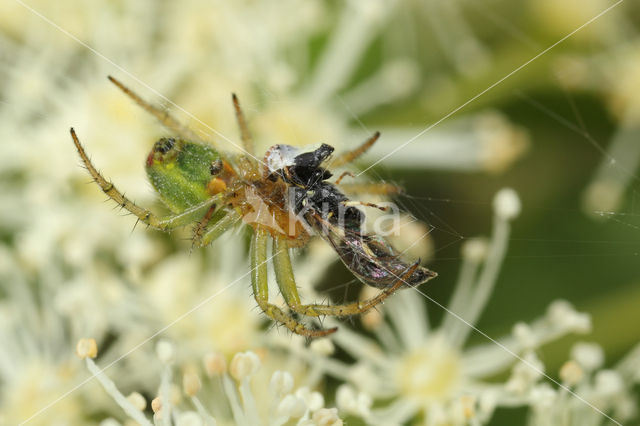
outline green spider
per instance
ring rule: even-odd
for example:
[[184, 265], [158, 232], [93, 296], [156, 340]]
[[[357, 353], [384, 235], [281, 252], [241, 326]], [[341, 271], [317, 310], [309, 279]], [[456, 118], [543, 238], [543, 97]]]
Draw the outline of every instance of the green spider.
[[[252, 139], [237, 97], [231, 96], [246, 155], [225, 155], [204, 142], [190, 129], [182, 125], [165, 110], [150, 104], [110, 75], [108, 79], [140, 106], [155, 117], [177, 137], [162, 138], [155, 143], [146, 160], [146, 172], [161, 200], [173, 213], [163, 219], [128, 199], [95, 169], [72, 127], [71, 136], [81, 158], [92, 177], [106, 195], [150, 227], [164, 231], [194, 223], [193, 242], [194, 247], [204, 247], [228, 230], [242, 222], [252, 228], [250, 252], [252, 289], [257, 303], [266, 315], [295, 333], [309, 337], [319, 337], [334, 333], [338, 328], [322, 329], [309, 328], [295, 318], [295, 314], [312, 317], [357, 315], [365, 312], [377, 305], [402, 286], [416, 286], [438, 275], [416, 263], [410, 264], [403, 262], [386, 241], [379, 236], [366, 234], [360, 227], [365, 215], [355, 205], [378, 206], [349, 200], [338, 188], [344, 174], [334, 184], [326, 181], [333, 175], [323, 166], [333, 152], [333, 148], [325, 143], [315, 151], [300, 153], [296, 148], [286, 145], [275, 145], [268, 150], [262, 162], [255, 157]], [[290, 257], [290, 248], [305, 246], [312, 234], [319, 234], [332, 246], [346, 266], [363, 282], [382, 289], [378, 295], [370, 299], [341, 305], [303, 304], [298, 293]], [[272, 260], [277, 283], [288, 307], [288, 312], [269, 302], [267, 263]], [[360, 146], [333, 159], [330, 164], [336, 168], [350, 163], [371, 147], [380, 136], [377, 132]], [[386, 184], [351, 185], [351, 189], [367, 193], [386, 194], [397, 191], [396, 187]], [[273, 243], [272, 258], [267, 258], [269, 238]]]

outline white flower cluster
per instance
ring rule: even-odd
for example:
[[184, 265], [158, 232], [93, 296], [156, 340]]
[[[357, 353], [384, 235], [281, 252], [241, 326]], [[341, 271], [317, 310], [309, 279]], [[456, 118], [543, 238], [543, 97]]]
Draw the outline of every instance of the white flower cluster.
[[[339, 7], [296, 0], [271, 3], [191, 0], [177, 4], [145, 0], [119, 6], [108, 0], [89, 2], [70, 0], [53, 3], [37, 0], [28, 2], [12, 1], [0, 3], [0, 137], [3, 141], [0, 159], [0, 338], [0, 380], [4, 397], [0, 398], [0, 411], [10, 424], [33, 416], [78, 381], [67, 350], [81, 335], [111, 342], [102, 355], [112, 361], [214, 294], [217, 302], [196, 310], [167, 329], [170, 336], [192, 346], [197, 354], [212, 341], [226, 355], [244, 350], [261, 337], [261, 320], [244, 281], [222, 290], [248, 268], [241, 239], [236, 235], [204, 253], [187, 254], [189, 247], [177, 234], [170, 240], [154, 232], [134, 227], [134, 220], [115, 211], [79, 165], [67, 131], [73, 125], [99, 168], [136, 202], [153, 207], [153, 195], [143, 175], [142, 163], [151, 144], [163, 132], [146, 114], [106, 81], [106, 75], [115, 74], [146, 98], [157, 101], [159, 93], [147, 90], [151, 85], [181, 106], [173, 111], [224, 150], [231, 150], [238, 134], [229, 98], [231, 90], [237, 92], [246, 108], [260, 150], [274, 143], [306, 144], [321, 141], [337, 146], [369, 136], [351, 129], [351, 114], [361, 115], [385, 103], [396, 102], [413, 95], [421, 84], [419, 66], [398, 44], [364, 80], [350, 84], [376, 37], [395, 28], [389, 24], [401, 2], [352, 3]], [[504, 166], [517, 157], [523, 142], [519, 130], [500, 115], [495, 126], [475, 126], [486, 119], [471, 117], [462, 125], [437, 133], [459, 143], [449, 149], [411, 154], [425, 160], [424, 167], [486, 171], [486, 158], [505, 158]], [[142, 368], [150, 354], [144, 346], [113, 367], [137, 373], [122, 373], [122, 382], [147, 382], [156, 372]], [[86, 404], [75, 393], [47, 410], [63, 407], [82, 418], [104, 408], [100, 403]], [[383, 140], [391, 146], [414, 129], [396, 127]], [[310, 262], [301, 278], [321, 275], [317, 262]], [[491, 134], [507, 135], [499, 149], [487, 143]], [[321, 49], [314, 47], [317, 38], [328, 38]], [[32, 380], [44, 374], [51, 382]]]
[[563, 364], [559, 372], [562, 386], [553, 387], [546, 383], [540, 383], [531, 394], [532, 415], [530, 424], [536, 426], [552, 424], [575, 425], [597, 425], [612, 420], [620, 424], [625, 424], [638, 415], [637, 401], [631, 391], [640, 381], [638, 373], [640, 364], [640, 345], [631, 351], [615, 368], [604, 368], [604, 351], [598, 344], [581, 342], [574, 345], [571, 351], [571, 359]]
[[[242, 235], [230, 235], [205, 251], [188, 254], [189, 242], [134, 228], [134, 219], [115, 213], [81, 167], [68, 136], [68, 126], [75, 126], [97, 166], [137, 203], [156, 207], [141, 166], [151, 144], [163, 131], [104, 78], [113, 73], [150, 100], [160, 100], [152, 85], [176, 103], [176, 115], [228, 152], [238, 135], [229, 99], [231, 90], [239, 93], [261, 151], [275, 143], [305, 144], [323, 141], [342, 149], [368, 136], [352, 123], [360, 116], [403, 101], [416, 102], [436, 120], [477, 94], [477, 84], [468, 85], [470, 75], [489, 79], [494, 58], [467, 23], [460, 2], [354, 1], [337, 4], [292, 0], [257, 2], [140, 0], [135, 2], [30, 0], [0, 2], [0, 194], [0, 424], [50, 424], [53, 418], [69, 424], [87, 424], [104, 413], [112, 415], [102, 426], [121, 424], [112, 398], [129, 418], [123, 424], [260, 424], [339, 425], [348, 415], [373, 424], [397, 424], [418, 419], [428, 424], [487, 423], [497, 406], [532, 406], [531, 423], [544, 424], [567, 418], [601, 423], [605, 418], [568, 392], [567, 388], [618, 420], [633, 416], [632, 389], [639, 381], [640, 350], [633, 351], [617, 367], [603, 370], [601, 350], [580, 344], [560, 372], [563, 388], [545, 384], [545, 368], [536, 352], [542, 345], [569, 333], [588, 332], [591, 320], [565, 302], [555, 302], [539, 320], [515, 325], [512, 333], [485, 345], [468, 345], [468, 336], [490, 298], [506, 250], [510, 222], [522, 209], [516, 192], [506, 189], [496, 196], [494, 234], [490, 240], [468, 240], [463, 247], [460, 278], [442, 325], [430, 326], [421, 298], [410, 289], [393, 296], [381, 312], [374, 311], [363, 319], [373, 338], [342, 327], [334, 340], [319, 340], [306, 349], [298, 337], [266, 330], [252, 298], [247, 280], [238, 279], [238, 271], [249, 272]], [[492, 172], [504, 170], [527, 148], [527, 135], [499, 112], [483, 111], [448, 121], [426, 133], [422, 116], [416, 124], [384, 127], [381, 141], [364, 161], [371, 163], [417, 135], [422, 135], [383, 163], [396, 167]], [[623, 167], [632, 171], [639, 155], [628, 130], [636, 123], [637, 61], [637, 37], [623, 44], [613, 60], [594, 58], [610, 78], [605, 88], [613, 110], [624, 123], [615, 157], [627, 161]], [[415, 54], [414, 15], [424, 14], [452, 68], [434, 69]], [[312, 243], [305, 258], [297, 260], [296, 274], [302, 288], [323, 274], [335, 258]], [[99, 363], [111, 367], [103, 374], [92, 359], [98, 353], [95, 341], [82, 339], [76, 349], [111, 398], [104, 398], [94, 379], [76, 390], [88, 377], [69, 350], [81, 336], [94, 336], [102, 346]], [[600, 186], [593, 199], [613, 206], [628, 182], [626, 173], [611, 185]], [[287, 346], [277, 369], [267, 368], [260, 352], [244, 352], [259, 345]], [[327, 374], [343, 381], [335, 393], [335, 408], [327, 408], [322, 381]], [[155, 352], [141, 343], [160, 330], [177, 345], [159, 341]], [[587, 78], [571, 80], [589, 86], [592, 61], [570, 61]], [[335, 344], [352, 355], [355, 365], [334, 357]], [[620, 24], [603, 32], [618, 41], [626, 36]], [[297, 371], [291, 366], [299, 359], [311, 360], [308, 370]], [[139, 391], [124, 396], [113, 383]], [[188, 361], [202, 357], [204, 367], [191, 367]], [[503, 382], [488, 381], [498, 372], [508, 376]], [[379, 51], [380, 63], [370, 60], [370, 51]], [[173, 378], [178, 366], [185, 367], [181, 378]], [[531, 2], [556, 8], [558, 2]], [[143, 396], [158, 392], [151, 402]]]
[[[230, 424], [241, 426], [278, 426], [289, 424], [300, 426], [343, 426], [337, 408], [326, 408], [323, 395], [306, 387], [294, 388], [294, 378], [289, 372], [277, 370], [271, 375], [266, 394], [257, 394], [253, 391], [252, 382], [261, 367], [261, 358], [254, 352], [248, 351], [235, 354], [227, 370], [224, 356], [218, 353], [209, 353], [203, 360], [205, 384], [201, 379], [201, 375], [193, 369], [184, 373], [182, 379], [182, 393], [172, 381], [175, 358], [175, 347], [164, 339], [156, 344], [157, 357], [163, 365], [158, 396], [152, 400], [150, 405], [153, 412], [153, 420], [148, 419], [144, 411], [147, 406], [145, 398], [136, 391], [125, 397], [93, 360], [98, 354], [94, 339], [81, 339], [77, 346], [77, 355], [85, 361], [88, 369], [102, 385], [104, 389], [124, 411], [128, 417], [140, 425], [211, 426]], [[104, 419], [101, 425], [121, 425], [114, 418]]]
[[[569, 302], [561, 300], [552, 303], [545, 315], [529, 324], [521, 322], [514, 324], [512, 334], [493, 339], [474, 326], [491, 295], [509, 238], [509, 224], [520, 212], [519, 196], [511, 188], [498, 191], [494, 199], [495, 220], [493, 234], [489, 242], [473, 238], [462, 246], [463, 263], [460, 278], [448, 307], [437, 304], [448, 312], [439, 326], [430, 326], [423, 300], [426, 295], [416, 290], [409, 289], [399, 292], [383, 306], [388, 320], [362, 320], [376, 338], [368, 338], [344, 327], [332, 337], [333, 342], [348, 352], [356, 363], [350, 364], [335, 360], [325, 360], [315, 351], [298, 347], [293, 350], [326, 373], [349, 383], [340, 387], [336, 395], [337, 405], [346, 412], [362, 418], [372, 425], [402, 425], [419, 415], [428, 426], [479, 424], [487, 424], [498, 407], [531, 407], [531, 422], [536, 425], [563, 424], [560, 420], [567, 412], [576, 411], [593, 420], [592, 424], [606, 424], [606, 414], [613, 410], [615, 419], [629, 419], [635, 413], [630, 408], [634, 401], [631, 391], [638, 379], [622, 381], [619, 373], [607, 370], [595, 371], [602, 366], [602, 354], [597, 346], [577, 345], [573, 352], [574, 361], [565, 365], [560, 373], [564, 387], [554, 390], [538, 352], [543, 345], [572, 333], [585, 334], [591, 331], [590, 315], [577, 312]], [[466, 345], [469, 333], [475, 331], [491, 341], [484, 344]], [[640, 353], [631, 353], [626, 364], [628, 369], [640, 362]], [[585, 368], [595, 377], [594, 382], [584, 381]], [[496, 375], [507, 376], [503, 382], [495, 381]], [[574, 386], [579, 382], [584, 384], [581, 389]], [[576, 420], [573, 424], [586, 424]]]

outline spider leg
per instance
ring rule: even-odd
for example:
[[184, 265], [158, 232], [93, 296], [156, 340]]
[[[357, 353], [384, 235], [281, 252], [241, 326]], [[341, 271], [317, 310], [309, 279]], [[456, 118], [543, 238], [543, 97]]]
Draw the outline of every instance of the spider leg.
[[251, 156], [255, 155], [255, 151], [252, 137], [247, 124], [245, 116], [241, 108], [238, 98], [235, 94], [232, 94], [232, 99], [238, 125], [240, 129], [243, 146], [247, 153], [251, 155]]
[[378, 209], [382, 211], [388, 211], [389, 207], [384, 206], [380, 206], [376, 204], [368, 202], [351, 200], [340, 203], [346, 206], [358, 206], [370, 207]]
[[219, 218], [214, 212], [214, 206], [212, 206], [204, 217], [196, 226], [193, 233], [193, 247], [205, 247], [211, 243], [235, 225], [241, 218], [240, 214], [234, 210], [228, 211], [221, 210]]
[[186, 140], [192, 141], [205, 142], [193, 131], [173, 117], [167, 109], [155, 106], [146, 101], [121, 82], [112, 76], [108, 76], [108, 79], [144, 110], [155, 117], [163, 125], [169, 130]]
[[298, 312], [298, 308], [302, 306], [294, 276], [289, 253], [289, 248], [286, 240], [277, 238], [273, 239], [273, 249], [272, 249], [274, 268], [277, 283], [286, 302], [289, 307], [296, 312]]
[[340, 185], [340, 183], [343, 179], [344, 177], [348, 176], [354, 178], [356, 177], [353, 173], [349, 171], [344, 171], [346, 172], [343, 172], [337, 180], [336, 179], [335, 185]]
[[209, 208], [199, 222], [195, 226], [193, 229], [193, 235], [192, 239], [194, 244], [193, 245], [200, 241], [202, 236], [205, 231], [206, 227], [210, 224], [214, 214], [217, 208], [216, 204], [212, 204]]
[[340, 187], [344, 192], [352, 194], [360, 194], [383, 195], [389, 195], [398, 194], [403, 192], [402, 188], [396, 185], [388, 183], [351, 183], [349, 184], [341, 184]]
[[[337, 331], [336, 327], [328, 329], [314, 330], [309, 329], [284, 312], [278, 307], [268, 302], [267, 250], [267, 241], [268, 235], [266, 231], [256, 229], [252, 237], [250, 250], [251, 254], [251, 278], [254, 295], [256, 301], [264, 313], [275, 321], [282, 324], [294, 333], [310, 337], [320, 337], [328, 335]], [[285, 300], [288, 300], [289, 296], [285, 295]]]
[[338, 156], [330, 162], [330, 167], [335, 168], [345, 165], [350, 163], [359, 157], [363, 154], [377, 141], [380, 136], [380, 132], [375, 132], [371, 137], [358, 147], [353, 150], [344, 153]]
[[285, 240], [275, 239], [273, 248], [274, 254], [274, 269], [276, 274], [276, 278], [281, 291], [288, 305], [295, 312], [307, 316], [311, 316], [315, 317], [323, 315], [338, 316], [349, 316], [364, 313], [382, 302], [402, 286], [418, 267], [417, 263], [408, 269], [404, 275], [398, 278], [394, 285], [386, 288], [374, 297], [363, 301], [359, 301], [347, 304], [336, 305], [320, 304], [301, 304], [294, 277], [289, 254]]
[[80, 156], [82, 161], [89, 172], [93, 179], [100, 187], [105, 194], [123, 208], [133, 214], [142, 222], [153, 228], [164, 231], [189, 224], [203, 215], [207, 209], [221, 197], [213, 197], [178, 214], [168, 216], [164, 218], [159, 218], [148, 210], [137, 205], [132, 201], [127, 198], [109, 181], [104, 178], [97, 170], [90, 160], [79, 140], [73, 128], [70, 129], [71, 136]]

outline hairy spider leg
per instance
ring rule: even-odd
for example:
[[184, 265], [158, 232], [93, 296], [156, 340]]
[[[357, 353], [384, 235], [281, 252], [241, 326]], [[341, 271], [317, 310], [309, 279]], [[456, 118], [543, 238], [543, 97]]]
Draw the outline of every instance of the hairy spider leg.
[[143, 109], [154, 117], [171, 132], [176, 134], [183, 139], [196, 142], [207, 143], [193, 131], [186, 126], [185, 126], [172, 116], [168, 109], [155, 106], [146, 101], [121, 82], [112, 76], [108, 76], [108, 79], [122, 91], [126, 95], [130, 98]]
[[344, 171], [335, 182], [335, 185], [340, 185], [341, 181], [347, 176], [354, 178], [356, 177], [352, 172], [348, 171]]
[[330, 162], [330, 168], [337, 168], [345, 165], [350, 163], [359, 157], [367, 151], [378, 140], [380, 136], [380, 132], [376, 131], [373, 135], [362, 144], [358, 147], [350, 151], [341, 154], [335, 158]]
[[192, 243], [192, 247], [197, 245], [200, 246], [199, 244], [195, 244], [200, 242], [205, 229], [209, 224], [216, 210], [216, 204], [210, 206], [200, 221], [194, 226], [193, 230]]
[[180, 213], [161, 218], [158, 217], [148, 210], [139, 206], [127, 198], [109, 181], [104, 178], [97, 170], [90, 160], [79, 140], [73, 128], [70, 129], [71, 136], [80, 156], [82, 161], [89, 172], [93, 179], [100, 187], [105, 194], [123, 208], [133, 214], [142, 222], [155, 229], [163, 231], [167, 231], [174, 228], [186, 225], [200, 218], [212, 205], [222, 197], [220, 196], [215, 196]]
[[378, 209], [382, 211], [388, 211], [389, 207], [384, 206], [380, 206], [376, 204], [368, 202], [358, 201], [354, 200], [351, 200], [347, 201], [340, 203], [345, 206], [359, 206], [370, 207]]
[[255, 156], [255, 150], [253, 140], [251, 134], [249, 130], [245, 116], [241, 108], [238, 98], [234, 92], [232, 98], [234, 108], [237, 122], [240, 129], [242, 144], [243, 142], [243, 147], [251, 156]]
[[251, 278], [254, 296], [256, 301], [263, 312], [275, 321], [282, 324], [294, 333], [310, 337], [322, 337], [333, 333], [337, 331], [337, 327], [326, 329], [314, 330], [306, 328], [303, 324], [297, 321], [290, 315], [286, 314], [278, 307], [268, 302], [267, 245], [268, 233], [264, 230], [259, 228], [255, 229], [252, 237], [250, 250], [251, 264]]
[[359, 194], [382, 195], [390, 195], [399, 194], [403, 193], [403, 189], [399, 186], [389, 183], [350, 183], [348, 184], [341, 184], [340, 187], [344, 192], [352, 194]]
[[418, 267], [418, 263], [411, 266], [403, 276], [398, 278], [395, 284], [383, 290], [376, 296], [372, 298], [347, 304], [337, 305], [313, 304], [301, 304], [294, 276], [287, 244], [285, 240], [278, 239], [274, 239], [273, 250], [274, 262], [274, 268], [276, 276], [276, 280], [288, 306], [295, 312], [302, 315], [314, 317], [325, 315], [334, 316], [350, 316], [364, 313], [381, 303], [402, 286]]
[[213, 214], [209, 215], [209, 213], [200, 221], [194, 230], [193, 241], [193, 247], [205, 247], [211, 243], [231, 228], [241, 220], [241, 216], [236, 210], [231, 210], [223, 213], [222, 217], [212, 219]]

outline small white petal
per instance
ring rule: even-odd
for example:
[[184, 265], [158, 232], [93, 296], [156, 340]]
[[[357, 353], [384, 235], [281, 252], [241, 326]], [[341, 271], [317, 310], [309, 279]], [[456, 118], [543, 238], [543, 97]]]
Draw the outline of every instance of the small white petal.
[[420, 72], [416, 63], [409, 59], [401, 59], [391, 62], [382, 69], [381, 76], [381, 83], [389, 90], [388, 97], [400, 97], [410, 93], [416, 86], [420, 80]]
[[175, 349], [173, 344], [166, 340], [160, 340], [156, 346], [156, 352], [158, 357], [163, 363], [168, 364], [174, 361], [175, 355]]
[[590, 315], [586, 313], [576, 313], [572, 320], [572, 324], [571, 325], [570, 330], [576, 333], [585, 334], [591, 332], [592, 328], [592, 324]]
[[76, 353], [78, 357], [82, 359], [89, 358], [96, 358], [97, 354], [97, 345], [95, 339], [92, 338], [88, 339], [84, 338], [79, 340], [76, 346]]
[[596, 374], [595, 379], [595, 388], [597, 392], [606, 397], [611, 397], [617, 395], [624, 390], [624, 382], [621, 376], [616, 372], [612, 370], [601, 370]]
[[570, 386], [574, 386], [582, 380], [584, 376], [584, 371], [578, 363], [574, 360], [570, 360], [563, 364], [560, 370], [559, 375], [562, 381], [566, 384]]
[[[361, 315], [360, 318], [362, 324], [365, 329], [370, 330], [374, 330], [381, 325], [384, 319], [383, 315], [381, 310], [375, 309], [370, 309], [370, 310]], [[367, 288], [371, 288], [372, 287], [364, 286]]]
[[162, 401], [160, 397], [158, 396], [151, 401], [151, 407], [153, 412], [155, 413], [159, 413], [162, 408]]
[[199, 377], [196, 373], [192, 372], [188, 372], [183, 375], [183, 390], [186, 395], [191, 396], [195, 396], [201, 388], [201, 382]]
[[318, 392], [313, 392], [307, 387], [300, 387], [295, 393], [295, 395], [304, 400], [310, 411], [314, 411], [324, 407], [324, 397]]
[[480, 394], [478, 405], [478, 409], [480, 420], [483, 421], [490, 419], [494, 412], [497, 405], [499, 396], [494, 390], [488, 390], [484, 391]]
[[261, 362], [259, 356], [250, 350], [243, 353], [238, 353], [233, 357], [230, 368], [230, 373], [232, 377], [239, 381], [245, 378], [253, 376], [259, 370]]
[[496, 215], [506, 220], [511, 220], [517, 217], [521, 210], [521, 203], [518, 195], [516, 191], [510, 188], [503, 188], [494, 196], [493, 205]]
[[127, 398], [132, 405], [136, 408], [141, 411], [144, 411], [146, 407], [146, 400], [143, 395], [137, 392], [132, 392]]
[[294, 383], [293, 378], [290, 373], [281, 371], [275, 371], [272, 376], [270, 382], [269, 389], [271, 393], [277, 395], [278, 398], [290, 392], [293, 388]]
[[341, 411], [348, 412], [354, 412], [356, 408], [356, 393], [354, 389], [349, 385], [343, 384], [337, 389], [336, 396], [336, 403], [338, 407]]
[[122, 426], [122, 424], [116, 420], [112, 418], [108, 418], [103, 420], [99, 423], [99, 426]]
[[553, 405], [556, 399], [557, 393], [554, 389], [551, 388], [548, 384], [544, 383], [533, 388], [530, 393], [530, 400], [532, 405], [537, 409], [547, 409]]
[[601, 367], [604, 363], [604, 352], [601, 346], [595, 343], [577, 342], [573, 347], [571, 351], [571, 357], [583, 367], [586, 371], [593, 371]]
[[531, 349], [536, 347], [537, 343], [536, 337], [531, 328], [527, 323], [519, 322], [514, 325], [513, 330], [513, 335], [517, 340], [520, 346], [524, 349]]
[[333, 354], [335, 350], [335, 346], [334, 346], [332, 341], [328, 338], [321, 339], [316, 339], [312, 341], [310, 345], [310, 349], [316, 353], [326, 356], [329, 356]]
[[487, 255], [489, 246], [487, 240], [482, 238], [472, 238], [465, 241], [462, 246], [462, 256], [467, 259], [474, 262], [474, 263], [478, 263], [485, 259]]
[[364, 392], [360, 392], [358, 395], [356, 403], [357, 403], [357, 413], [362, 417], [366, 417], [370, 415], [371, 409], [373, 402], [372, 397], [368, 394]]
[[226, 371], [226, 363], [225, 359], [223, 355], [219, 353], [208, 353], [204, 358], [203, 362], [204, 364], [206, 374], [210, 377], [214, 377], [220, 375]]
[[338, 416], [336, 408], [321, 408], [314, 412], [312, 418], [313, 422], [318, 426], [342, 426], [343, 424], [342, 420]]
[[195, 412], [191, 411], [187, 411], [181, 413], [177, 415], [176, 422], [176, 426], [202, 426], [204, 423], [201, 417]]
[[544, 375], [544, 364], [539, 359], [534, 352], [528, 352], [522, 359], [521, 361], [514, 366], [512, 375], [506, 385], [507, 390], [519, 394], [524, 393]]
[[357, 392], [354, 388], [349, 385], [343, 384], [338, 389], [336, 393], [336, 402], [340, 411], [357, 415], [361, 417], [366, 417], [370, 415], [370, 411], [373, 401], [370, 395], [363, 392]]
[[577, 312], [571, 304], [564, 300], [557, 300], [551, 304], [548, 310], [548, 319], [551, 324], [558, 329], [570, 331], [578, 333], [588, 333], [591, 329], [591, 323], [590, 316], [587, 314]]
[[277, 410], [278, 416], [293, 418], [298, 418], [303, 416], [307, 410], [307, 407], [304, 401], [300, 398], [293, 395], [286, 395], [279, 404]]
[[350, 367], [348, 381], [355, 384], [359, 388], [367, 388], [368, 385], [371, 385], [372, 381], [373, 373], [366, 363], [362, 362]]

